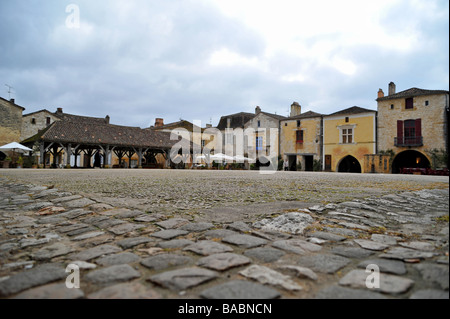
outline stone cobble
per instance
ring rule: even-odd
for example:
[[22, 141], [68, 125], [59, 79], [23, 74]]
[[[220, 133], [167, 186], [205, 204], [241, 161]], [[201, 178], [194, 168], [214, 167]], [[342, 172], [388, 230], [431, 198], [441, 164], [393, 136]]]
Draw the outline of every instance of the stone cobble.
[[[186, 299], [208, 298], [214, 299], [243, 298], [251, 299], [342, 298], [346, 299], [363, 298], [449, 298], [449, 275], [448, 252], [449, 226], [448, 221], [449, 189], [417, 189], [350, 199], [343, 201], [309, 203], [300, 207], [271, 206], [272, 214], [257, 215], [239, 220], [224, 217], [207, 219], [209, 215], [195, 212], [179, 215], [124, 206], [118, 206], [116, 202], [100, 202], [97, 197], [46, 186], [23, 183], [0, 176], [0, 298], [107, 298]], [[71, 264], [80, 268], [80, 289], [70, 289], [65, 286], [67, 276], [66, 267]], [[374, 265], [379, 269], [379, 287], [368, 288], [367, 280]]]

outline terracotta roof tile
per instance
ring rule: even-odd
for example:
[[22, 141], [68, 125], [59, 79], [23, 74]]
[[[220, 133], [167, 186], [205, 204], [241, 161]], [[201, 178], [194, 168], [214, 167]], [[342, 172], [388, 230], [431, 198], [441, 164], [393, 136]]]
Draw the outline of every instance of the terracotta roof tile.
[[48, 142], [73, 143], [87, 145], [108, 145], [120, 147], [167, 148], [171, 148], [177, 141], [170, 140], [170, 133], [152, 131], [134, 127], [121, 126], [109, 124], [84, 123], [82, 122], [62, 120], [54, 122], [40, 137], [40, 139]]
[[413, 88], [406, 90], [398, 93], [386, 96], [382, 98], [379, 98], [375, 101], [382, 101], [401, 98], [408, 98], [418, 96], [428, 95], [445, 94], [449, 94], [449, 91], [441, 90], [429, 90], [416, 88]]
[[331, 114], [327, 116], [344, 115], [352, 115], [361, 113], [365, 113], [370, 112], [377, 113], [377, 111], [375, 110], [367, 109], [356, 106], [355, 106], [348, 108]]

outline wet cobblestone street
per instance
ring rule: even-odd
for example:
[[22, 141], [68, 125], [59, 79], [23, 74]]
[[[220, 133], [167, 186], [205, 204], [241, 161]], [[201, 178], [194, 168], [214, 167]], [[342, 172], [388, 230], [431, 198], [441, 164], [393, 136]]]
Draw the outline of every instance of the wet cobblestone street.
[[[247, 171], [156, 170], [0, 170], [0, 298], [94, 298], [233, 299], [364, 298], [449, 298], [448, 231], [448, 217], [449, 201], [448, 176], [374, 175], [285, 172], [267, 175]], [[80, 289], [69, 289], [65, 286], [68, 265], [76, 265], [80, 271]], [[375, 265], [380, 272], [378, 288], [367, 288], [368, 265]]]

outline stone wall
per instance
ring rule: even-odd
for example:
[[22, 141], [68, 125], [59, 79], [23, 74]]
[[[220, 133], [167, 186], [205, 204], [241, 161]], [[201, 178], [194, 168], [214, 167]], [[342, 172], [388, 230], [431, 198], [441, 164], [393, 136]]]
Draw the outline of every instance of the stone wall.
[[22, 117], [23, 108], [8, 101], [0, 98], [0, 146], [6, 144], [13, 142], [20, 142], [21, 131]]
[[391, 169], [392, 160], [391, 156], [387, 155], [373, 154], [368, 154], [364, 156], [364, 172], [369, 173], [382, 173], [386, 174], [390, 173]]
[[[253, 129], [255, 133], [247, 137], [252, 140], [251, 144], [255, 147], [248, 147], [249, 153], [255, 152], [256, 142], [256, 137], [263, 137], [263, 155], [267, 150], [267, 155], [272, 154], [279, 154], [279, 132], [275, 138], [275, 144], [271, 144], [271, 136], [270, 138], [271, 129], [278, 131], [279, 127], [279, 120], [267, 115], [263, 113], [258, 113], [253, 119], [248, 121], [245, 125], [244, 130], [249, 128]], [[245, 144], [244, 146], [246, 150], [247, 149]], [[260, 125], [258, 126], [258, 121]]]
[[[441, 94], [439, 95], [427, 95], [414, 97], [414, 105], [413, 109], [405, 109], [405, 99], [403, 98], [381, 101], [378, 102], [378, 149], [381, 151], [392, 150], [397, 154], [405, 150], [416, 150], [426, 155], [426, 151], [432, 149], [446, 149], [447, 130], [445, 106], [449, 95]], [[423, 146], [409, 147], [397, 147], [394, 143], [394, 138], [397, 137], [397, 120], [413, 120], [422, 118], [422, 126]], [[428, 105], [425, 104], [428, 100]]]
[[37, 134], [40, 130], [44, 129], [48, 126], [47, 122], [47, 118], [50, 117], [50, 124], [60, 119], [50, 112], [46, 111], [41, 111], [37, 112], [23, 116], [22, 120], [21, 135], [21, 140], [24, 140], [33, 136]]

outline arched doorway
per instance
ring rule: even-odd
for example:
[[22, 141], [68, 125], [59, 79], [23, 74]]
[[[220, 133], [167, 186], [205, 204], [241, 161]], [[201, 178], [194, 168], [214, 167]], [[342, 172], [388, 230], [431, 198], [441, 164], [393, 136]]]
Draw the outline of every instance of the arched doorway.
[[392, 173], [396, 174], [400, 173], [402, 168], [431, 168], [430, 162], [426, 156], [419, 152], [414, 150], [408, 150], [400, 153], [394, 158], [392, 165]]
[[257, 168], [264, 167], [270, 167], [271, 164], [269, 159], [267, 157], [263, 156], [262, 156], [258, 158], [256, 162], [256, 166]]
[[360, 164], [358, 160], [354, 157], [349, 155], [350, 156], [347, 156], [341, 160], [338, 166], [338, 172], [347, 173], [362, 173], [361, 165]]

